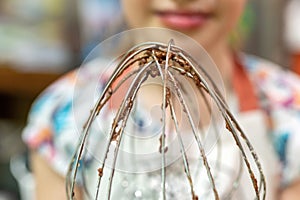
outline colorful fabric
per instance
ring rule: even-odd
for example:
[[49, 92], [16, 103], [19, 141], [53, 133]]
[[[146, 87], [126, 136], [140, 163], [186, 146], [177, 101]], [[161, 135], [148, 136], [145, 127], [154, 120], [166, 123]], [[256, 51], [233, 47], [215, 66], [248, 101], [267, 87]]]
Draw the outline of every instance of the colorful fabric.
[[[65, 174], [72, 154], [76, 146], [81, 128], [89, 115], [90, 110], [95, 102], [93, 100], [85, 103], [86, 95], [86, 91], [95, 89], [94, 84], [98, 84], [97, 90], [103, 90], [103, 86], [108, 77], [104, 73], [100, 80], [98, 76], [101, 64], [101, 61], [97, 61], [80, 68], [80, 72], [81, 76], [76, 78], [76, 74], [78, 70], [70, 73], [63, 77], [48, 88], [35, 102], [30, 113], [27, 126], [24, 130], [23, 137], [28, 146], [42, 154], [55, 170], [61, 174]], [[284, 70], [272, 63], [252, 56], [242, 55], [240, 57], [241, 62], [249, 76], [259, 100], [260, 107], [269, 117], [269, 123], [265, 124], [269, 131], [272, 142], [282, 165], [282, 182], [283, 186], [290, 183], [299, 177], [300, 169], [300, 160], [297, 155], [300, 151], [300, 81], [299, 77], [289, 72]], [[145, 119], [145, 113], [135, 115], [135, 119], [142, 130], [147, 122]], [[80, 112], [74, 113], [74, 97], [77, 98], [76, 105], [80, 105]], [[104, 117], [110, 120], [111, 116], [109, 108], [104, 112]], [[109, 128], [107, 123], [102, 122], [99, 129], [104, 129]], [[90, 141], [96, 146], [99, 138]], [[231, 108], [239, 113], [238, 108]]]

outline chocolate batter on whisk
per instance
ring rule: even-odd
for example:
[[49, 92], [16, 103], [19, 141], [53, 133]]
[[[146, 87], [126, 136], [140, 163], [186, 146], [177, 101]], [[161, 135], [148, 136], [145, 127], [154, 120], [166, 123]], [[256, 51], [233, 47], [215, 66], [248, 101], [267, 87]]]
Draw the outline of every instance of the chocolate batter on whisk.
[[[177, 80], [176, 76], [181, 76], [194, 86], [208, 108], [210, 100], [217, 106], [227, 128], [235, 142], [236, 148], [239, 149], [241, 157], [249, 174], [255, 194], [257, 199], [265, 199], [266, 187], [264, 175], [258, 158], [251, 144], [235, 119], [229, 110], [224, 98], [211, 78], [202, 66], [190, 55], [183, 49], [175, 45], [174, 41], [170, 40], [168, 44], [153, 42], [148, 42], [137, 45], [124, 54], [112, 75], [109, 79], [100, 97], [96, 103], [84, 127], [83, 132], [69, 168], [67, 179], [67, 191], [69, 199], [74, 199], [75, 195], [74, 190], [75, 182], [82, 157], [91, 126], [97, 116], [110, 99], [126, 81], [131, 80], [130, 84], [113, 120], [109, 134], [109, 138], [104, 155], [104, 159], [98, 168], [98, 178], [97, 191], [93, 199], [103, 198], [100, 189], [105, 184], [107, 184], [107, 189], [108, 199], [111, 199], [112, 186], [116, 164], [119, 154], [119, 149], [124, 135], [124, 131], [133, 108], [139, 91], [144, 83], [151, 79], [159, 78], [162, 86], [161, 115], [162, 128], [158, 142], [159, 146], [158, 151], [161, 156], [161, 165], [160, 174], [161, 182], [160, 197], [167, 200], [166, 183], [168, 167], [166, 161], [166, 155], [168, 152], [168, 147], [166, 141], [167, 123], [172, 122], [178, 140], [180, 144], [180, 149], [182, 161], [182, 172], [188, 181], [191, 199], [198, 199], [198, 195], [195, 189], [195, 182], [192, 177], [189, 163], [189, 159], [186, 153], [187, 149], [183, 143], [181, 131], [179, 127], [181, 123], [177, 120], [178, 106], [179, 106], [187, 120], [194, 139], [211, 187], [210, 188], [216, 200], [220, 199], [220, 195], [215, 181], [217, 173], [213, 174], [203, 143], [198, 127], [192, 116], [188, 101], [184, 97], [182, 86], [183, 83]], [[105, 168], [106, 162], [109, 156], [112, 156], [112, 162], [111, 171]], [[114, 152], [109, 155], [109, 151], [112, 144], [115, 145]], [[101, 181], [106, 172], [109, 179], [105, 182]], [[250, 164], [250, 159], [254, 159], [255, 167]], [[228, 197], [237, 188], [233, 186]], [[240, 175], [236, 179], [236, 183], [239, 183]], [[176, 104], [173, 99], [179, 99]], [[250, 152], [250, 158], [246, 151]], [[254, 171], [258, 171], [258, 176]], [[241, 171], [242, 165], [239, 166]]]

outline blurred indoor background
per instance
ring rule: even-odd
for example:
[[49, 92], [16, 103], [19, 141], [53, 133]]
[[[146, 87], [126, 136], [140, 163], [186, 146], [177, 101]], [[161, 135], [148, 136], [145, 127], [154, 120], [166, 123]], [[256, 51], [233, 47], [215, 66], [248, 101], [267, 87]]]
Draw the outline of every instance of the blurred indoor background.
[[[0, 178], [0, 200], [15, 200], [20, 199], [21, 193], [24, 199], [30, 199], [27, 193], [33, 186], [28, 167], [25, 147], [21, 139], [21, 132], [26, 122], [26, 117], [32, 102], [43, 89], [61, 75], [66, 72], [79, 66], [85, 56], [98, 43], [109, 36], [123, 29], [121, 22], [121, 15], [119, 11], [119, 0], [0, 0]], [[287, 27], [286, 18], [286, 10], [293, 10], [294, 6], [288, 6], [293, 9], [287, 9], [287, 4], [293, 1], [281, 0], [249, 0], [245, 15], [240, 25], [240, 30], [243, 41], [241, 45], [245, 52], [266, 58], [287, 68], [291, 68], [297, 55], [297, 48], [293, 46], [293, 38], [286, 40], [286, 32], [288, 28], [293, 32], [293, 23]], [[293, 22], [299, 25], [300, 16]]]

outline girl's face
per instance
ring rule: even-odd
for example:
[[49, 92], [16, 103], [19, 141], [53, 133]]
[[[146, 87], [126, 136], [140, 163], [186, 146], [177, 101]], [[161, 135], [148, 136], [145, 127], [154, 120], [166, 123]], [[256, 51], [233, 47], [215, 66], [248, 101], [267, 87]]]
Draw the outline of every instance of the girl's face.
[[215, 47], [220, 43], [226, 41], [229, 33], [235, 26], [242, 12], [246, 0], [122, 0], [124, 14], [128, 25], [130, 28], [151, 27], [160, 27], [167, 28], [179, 31], [193, 38], [208, 50]]

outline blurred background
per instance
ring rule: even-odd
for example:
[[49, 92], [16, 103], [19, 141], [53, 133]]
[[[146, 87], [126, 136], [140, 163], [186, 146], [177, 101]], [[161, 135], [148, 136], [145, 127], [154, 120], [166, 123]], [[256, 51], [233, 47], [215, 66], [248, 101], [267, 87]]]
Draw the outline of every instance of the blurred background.
[[[29, 191], [34, 187], [26, 155], [26, 148], [21, 139], [21, 132], [26, 122], [26, 118], [32, 102], [44, 88], [64, 73], [78, 67], [84, 58], [92, 48], [104, 39], [120, 31], [125, 27], [121, 23], [122, 19], [118, 0], [0, 0], [0, 178], [0, 200], [31, 199]], [[285, 67], [300, 73], [300, 29], [300, 17], [298, 13], [300, 9], [300, 0], [249, 0], [244, 16], [238, 28], [240, 36], [236, 39], [233, 35], [232, 42], [237, 44], [246, 52], [268, 59]]]

